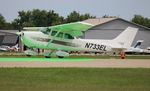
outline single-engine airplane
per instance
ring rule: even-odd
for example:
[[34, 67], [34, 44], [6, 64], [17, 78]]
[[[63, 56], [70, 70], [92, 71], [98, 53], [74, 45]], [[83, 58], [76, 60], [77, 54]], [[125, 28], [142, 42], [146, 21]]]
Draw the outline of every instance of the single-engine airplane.
[[125, 50], [125, 53], [128, 54], [150, 54], [150, 51], [146, 50], [148, 49], [144, 49], [140, 48], [141, 45], [144, 40], [138, 40], [134, 46], [129, 48], [130, 49]]
[[[21, 39], [22, 42], [28, 47], [32, 49], [33, 48], [37, 48], [41, 49], [52, 50], [51, 52], [44, 53], [44, 55], [46, 58], [50, 58], [52, 54], [54, 54], [60, 58], [62, 58], [68, 56], [70, 51], [95, 52], [110, 52], [115, 50], [117, 51], [121, 51], [129, 48], [131, 45], [138, 30], [137, 28], [129, 27], [123, 31], [120, 35], [115, 38], [111, 40], [90, 39], [81, 39], [77, 37], [82, 36], [83, 36], [83, 32], [84, 32], [90, 28], [94, 26], [93, 25], [88, 23], [82, 22], [74, 22], [76, 23], [71, 23], [53, 26], [47, 27], [24, 27], [24, 30], [33, 30], [31, 31], [25, 31], [19, 32], [16, 34], [20, 35]], [[28, 55], [36, 54], [35, 53], [35, 52], [31, 50], [27, 50], [25, 53]], [[34, 30], [36, 31], [33, 31]]]
[[144, 40], [138, 40], [135, 45], [124, 51], [128, 54], [129, 54], [132, 53], [130, 54], [135, 53], [143, 53], [143, 49], [140, 48], [141, 45]]
[[0, 47], [0, 51], [4, 52], [11, 51], [18, 51], [19, 49], [18, 44], [17, 44], [13, 46], [1, 45]]

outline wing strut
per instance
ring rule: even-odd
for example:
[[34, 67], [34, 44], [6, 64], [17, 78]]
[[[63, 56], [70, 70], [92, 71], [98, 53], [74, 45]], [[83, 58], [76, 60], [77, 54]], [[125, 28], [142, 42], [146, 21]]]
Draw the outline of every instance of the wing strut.
[[[49, 46], [55, 38], [59, 33], [61, 30], [56, 29], [59, 30], [57, 32], [48, 43], [47, 46]], [[50, 35], [54, 30], [52, 30], [51, 33], [49, 33], [49, 37]]]

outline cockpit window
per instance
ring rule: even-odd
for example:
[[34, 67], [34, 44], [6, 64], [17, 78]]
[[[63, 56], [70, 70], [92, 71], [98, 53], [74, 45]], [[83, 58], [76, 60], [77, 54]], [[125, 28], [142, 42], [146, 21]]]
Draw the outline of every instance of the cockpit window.
[[52, 31], [51, 36], [55, 36], [57, 32], [58, 31]]
[[74, 37], [68, 34], [65, 34], [64, 38], [67, 39], [74, 39]]
[[68, 39], [74, 39], [74, 37], [69, 34], [68, 34], [61, 32], [60, 32], [56, 35], [57, 32], [58, 31], [52, 31], [51, 36], [55, 36], [55, 35], [57, 36], [56, 37]]
[[48, 34], [52, 31], [50, 30], [52, 29], [48, 28], [47, 29]]
[[45, 28], [47, 29], [42, 29], [41, 32], [43, 32], [44, 34], [48, 34], [52, 31], [51, 30], [50, 28]]
[[55, 37], [63, 38], [63, 33], [62, 32], [58, 32], [60, 33]]

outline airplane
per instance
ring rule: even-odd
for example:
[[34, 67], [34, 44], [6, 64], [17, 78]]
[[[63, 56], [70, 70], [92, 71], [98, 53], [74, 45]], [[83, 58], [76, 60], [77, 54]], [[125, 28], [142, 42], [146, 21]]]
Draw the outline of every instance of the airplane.
[[142, 43], [144, 40], [138, 40], [134, 46], [129, 48], [130, 49], [125, 50], [125, 53], [128, 54], [149, 54], [150, 52], [150, 51], [149, 51], [146, 49], [141, 49], [140, 47]]
[[125, 50], [126, 55], [127, 54], [134, 53], [143, 53], [143, 49], [140, 48], [141, 45], [144, 40], [138, 40], [134, 46], [129, 48], [130, 49]]
[[144, 49], [144, 53], [149, 54], [150, 54], [150, 47], [146, 47], [148, 48]]
[[[120, 35], [115, 38], [110, 40], [92, 39], [81, 39], [77, 37], [83, 36], [83, 32], [84, 32], [93, 27], [93, 25], [85, 22], [76, 22], [72, 23], [64, 24], [54, 26], [46, 27], [25, 27], [22, 29], [27, 30], [33, 30], [31, 31], [22, 31], [17, 33], [20, 37], [22, 42], [29, 48], [37, 48], [42, 49], [51, 50], [53, 51], [44, 53], [45, 58], [49, 58], [54, 54], [60, 58], [67, 57], [69, 56], [69, 52], [73, 51], [88, 52], [110, 52], [115, 50], [117, 51], [121, 51], [129, 48], [131, 45], [135, 37], [138, 30], [137, 28], [129, 27], [123, 31]], [[35, 52], [31, 50], [27, 50], [25, 53], [28, 55], [36, 54], [35, 53]]]
[[9, 46], [3, 45], [0, 46], [0, 51], [4, 51], [2, 52], [7, 51], [9, 50]]
[[18, 44], [15, 45], [9, 48], [9, 50], [14, 51], [19, 51], [19, 49], [20, 49]]
[[150, 51], [150, 47], [145, 48]]
[[6, 52], [9, 51], [18, 51], [19, 49], [18, 44], [17, 44], [13, 46], [1, 45], [0, 47], [0, 51]]

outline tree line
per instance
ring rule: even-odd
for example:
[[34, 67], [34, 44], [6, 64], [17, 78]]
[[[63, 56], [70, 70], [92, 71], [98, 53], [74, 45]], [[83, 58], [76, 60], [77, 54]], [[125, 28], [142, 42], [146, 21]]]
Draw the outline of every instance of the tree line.
[[[32, 11], [19, 11], [18, 13], [18, 17], [11, 22], [6, 22], [5, 18], [0, 14], [0, 29], [7, 29], [5, 30], [10, 29], [10, 30], [17, 29], [22, 29], [24, 27], [43, 27], [56, 25], [61, 24], [73, 22], [81, 21], [91, 18], [96, 18], [96, 16], [94, 16], [88, 13], [82, 14], [78, 13], [80, 12], [75, 11], [71, 12], [66, 18], [62, 16], [61, 16], [53, 10], [46, 11], [46, 10], [33, 9]], [[145, 26], [150, 28], [150, 19], [148, 18], [146, 18], [140, 15], [134, 15], [134, 16], [131, 21], [132, 22]], [[114, 17], [116, 16], [103, 15], [105, 16], [102, 16], [103, 18]]]
[[63, 16], [61, 16], [53, 10], [48, 10], [50, 11], [35, 9], [31, 11], [19, 11], [18, 13], [18, 17], [11, 22], [12, 23], [7, 23], [4, 17], [0, 14], [0, 29], [20, 29], [18, 28], [22, 29], [22, 27], [42, 27], [55, 25], [67, 23], [79, 21], [81, 21], [91, 18], [96, 18], [96, 16], [93, 16], [88, 13], [84, 14], [80, 14], [79, 12], [75, 11], [71, 12], [65, 19]]
[[131, 21], [134, 23], [145, 26], [149, 28], [150, 28], [150, 18], [146, 18], [140, 15], [134, 15], [134, 16]]

